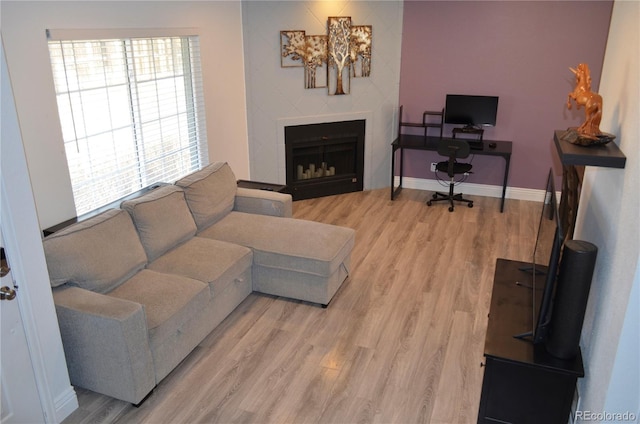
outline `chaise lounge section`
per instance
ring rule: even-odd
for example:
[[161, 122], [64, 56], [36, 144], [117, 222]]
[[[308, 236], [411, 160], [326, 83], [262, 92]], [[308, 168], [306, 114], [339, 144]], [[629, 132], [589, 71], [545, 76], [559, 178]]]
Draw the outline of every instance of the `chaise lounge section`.
[[75, 385], [137, 404], [165, 377], [230, 313], [253, 291], [327, 305], [348, 275], [350, 256], [356, 235], [352, 229], [292, 218], [291, 196], [279, 193], [237, 188], [235, 177], [227, 163], [215, 163], [171, 185], [163, 185], [138, 198], [123, 202], [120, 209], [112, 209], [44, 238], [44, 248], [71, 381]]
[[[292, 298], [320, 304], [326, 306], [349, 273], [350, 253], [354, 245], [354, 233], [351, 229], [292, 218], [288, 207], [284, 216], [276, 217], [280, 210], [263, 204], [261, 209], [271, 210], [273, 214], [248, 213], [238, 207], [234, 209], [235, 177], [228, 166], [220, 167], [213, 165], [180, 180], [176, 184], [184, 189], [186, 200], [196, 221], [198, 236], [250, 247], [254, 253], [252, 278], [254, 290], [263, 293]], [[210, 192], [223, 193], [221, 202], [211, 205], [209, 197], [203, 194]]]

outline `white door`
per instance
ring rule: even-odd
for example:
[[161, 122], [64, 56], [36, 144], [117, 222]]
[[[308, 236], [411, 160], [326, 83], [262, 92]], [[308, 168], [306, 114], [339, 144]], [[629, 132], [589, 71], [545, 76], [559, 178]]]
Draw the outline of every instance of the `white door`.
[[[0, 321], [0, 423], [40, 423], [44, 421], [44, 414], [28, 344], [22, 314], [27, 296], [18, 294], [14, 298], [14, 281], [24, 279], [27, 255], [22, 253], [20, 248], [25, 238], [18, 235], [25, 232], [15, 232], [19, 227], [13, 224], [23, 222], [15, 219], [16, 215], [28, 216], [27, 211], [34, 207], [23, 203], [19, 213], [14, 212], [11, 203], [20, 204], [15, 192], [32, 195], [29, 184], [20, 182], [21, 174], [16, 170], [19, 165], [26, 169], [24, 156], [20, 157], [15, 154], [15, 148], [20, 141], [17, 121], [4, 53], [4, 48], [0, 45], [0, 72], [2, 115], [2, 139], [0, 145], [1, 170], [0, 185], [0, 246], [5, 249], [7, 264], [3, 264], [0, 274], [0, 287], [5, 293], [0, 295]], [[15, 284], [22, 285], [23, 281], [16, 281]]]
[[19, 289], [20, 284], [14, 281], [10, 268], [11, 264], [10, 252], [5, 252], [2, 228], [0, 222], [0, 246], [3, 254], [2, 265], [0, 271], [0, 318], [1, 322], [0, 345], [0, 376], [1, 380], [0, 393], [0, 424], [25, 423], [40, 423], [44, 421], [41, 405], [31, 360], [18, 303]]

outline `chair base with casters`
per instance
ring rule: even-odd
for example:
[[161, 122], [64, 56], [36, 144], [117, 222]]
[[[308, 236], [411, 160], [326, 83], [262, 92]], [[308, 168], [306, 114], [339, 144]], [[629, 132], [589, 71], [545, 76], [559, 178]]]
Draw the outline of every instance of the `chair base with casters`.
[[473, 201], [468, 199], [463, 198], [462, 193], [454, 194], [455, 175], [460, 174], [466, 174], [470, 172], [472, 168], [471, 163], [457, 162], [456, 158], [465, 158], [469, 156], [470, 147], [466, 141], [460, 140], [442, 139], [438, 148], [438, 153], [444, 156], [448, 156], [450, 160], [440, 162], [436, 164], [436, 170], [442, 172], [446, 172], [450, 178], [449, 189], [449, 193], [436, 192], [432, 195], [432, 199], [427, 201], [427, 205], [431, 206], [433, 202], [444, 201], [449, 202], [449, 212], [454, 212], [454, 202], [466, 202], [468, 207], [473, 207]]
[[453, 180], [450, 184], [449, 193], [434, 192], [431, 199], [427, 201], [427, 205], [431, 206], [433, 202], [448, 201], [450, 205], [448, 211], [453, 212], [454, 210], [454, 201], [461, 202], [466, 202], [468, 207], [471, 208], [473, 207], [473, 201], [468, 199], [463, 198], [463, 194], [461, 193], [454, 194], [454, 183]]

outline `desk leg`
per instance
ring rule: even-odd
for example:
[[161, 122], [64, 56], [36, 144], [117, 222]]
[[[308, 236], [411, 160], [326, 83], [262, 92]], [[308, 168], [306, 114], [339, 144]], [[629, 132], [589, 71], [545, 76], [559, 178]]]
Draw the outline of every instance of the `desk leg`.
[[391, 168], [391, 180], [390, 189], [390, 200], [394, 201], [394, 197], [395, 171], [395, 163], [396, 153], [397, 149], [394, 147], [392, 147]]
[[500, 212], [502, 213], [504, 209], [504, 207], [508, 177], [510, 165], [510, 156], [505, 156], [505, 168], [503, 184], [502, 196], [501, 203]]
[[[402, 187], [403, 165], [404, 149], [400, 147], [400, 148], [395, 147], [392, 148], [391, 169], [391, 200], [393, 201], [396, 195], [401, 191]], [[395, 186], [395, 171], [396, 153], [398, 149], [400, 150], [399, 179], [399, 184], [397, 188]]]
[[403, 182], [404, 166], [404, 149], [400, 147], [400, 164], [399, 177], [399, 181], [398, 192], [401, 190]]

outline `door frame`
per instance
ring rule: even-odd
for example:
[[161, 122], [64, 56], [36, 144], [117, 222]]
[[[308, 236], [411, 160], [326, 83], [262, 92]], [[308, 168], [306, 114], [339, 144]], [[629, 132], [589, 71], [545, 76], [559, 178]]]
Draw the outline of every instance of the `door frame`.
[[77, 396], [70, 382], [51, 290], [35, 203], [19, 124], [3, 42], [0, 34], [0, 88], [2, 113], [0, 167], [0, 209], [5, 247], [11, 255], [13, 277], [19, 287], [19, 294], [16, 298], [22, 319], [45, 422], [60, 422], [78, 408]]
[[[27, 422], [39, 423], [44, 421], [43, 408], [36, 408], [41, 402], [23, 322], [17, 294], [12, 298], [7, 298], [0, 300], [1, 323], [1, 337], [0, 344], [2, 348], [0, 355], [0, 391], [2, 395], [0, 410], [0, 424], [5, 424]], [[11, 270], [11, 254], [6, 247], [4, 228], [8, 226], [0, 221], [0, 246], [6, 255], [6, 262], [2, 264], [8, 266], [2, 270], [7, 273], [0, 277], [0, 282], [3, 288], [13, 289], [17, 293], [19, 286], [15, 284], [14, 274]]]

